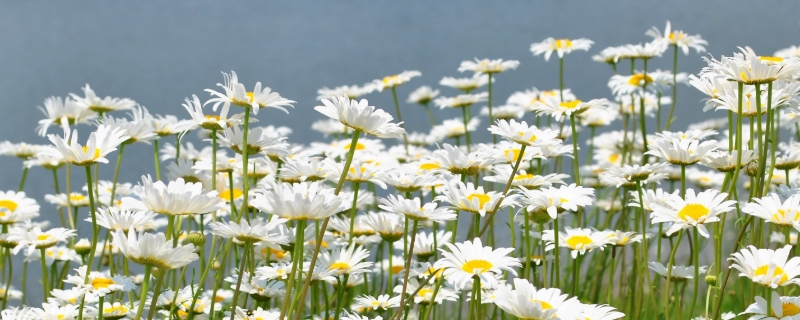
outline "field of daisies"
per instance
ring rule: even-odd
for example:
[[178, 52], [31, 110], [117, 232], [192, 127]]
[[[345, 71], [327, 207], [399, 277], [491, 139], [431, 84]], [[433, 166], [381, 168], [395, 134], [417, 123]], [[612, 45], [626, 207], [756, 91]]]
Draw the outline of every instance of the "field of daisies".
[[[86, 84], [83, 93], [45, 99], [37, 132], [51, 144], [39, 145], [10, 140], [0, 143], [0, 154], [17, 157], [23, 168], [19, 185], [9, 176], [0, 194], [0, 316], [1, 320], [164, 319], [262, 320], [285, 319], [550, 319], [573, 320], [652, 319], [800, 319], [800, 248], [795, 246], [800, 225], [800, 171], [800, 48], [793, 47], [762, 56], [747, 46], [728, 54], [704, 54], [706, 40], [673, 28], [647, 30], [648, 42], [605, 48], [591, 58], [609, 65], [608, 98], [578, 97], [567, 87], [564, 67], [574, 59], [588, 59], [594, 44], [590, 39], [546, 39], [529, 47], [534, 56], [559, 64], [558, 87], [546, 90], [534, 88], [503, 97], [492, 96], [493, 81], [518, 68], [520, 61], [481, 59], [460, 62], [463, 78], [444, 77], [439, 84], [457, 95], [445, 96], [431, 87], [412, 88], [419, 71], [406, 71], [359, 85], [320, 89], [316, 109], [328, 119], [309, 124], [321, 140], [302, 146], [286, 138], [293, 129], [270, 123], [270, 112], [292, 112], [295, 102], [258, 82], [241, 82], [235, 72], [223, 73], [219, 83], [200, 89], [169, 115], [154, 115], [131, 99], [99, 96]], [[30, 182], [53, 185], [52, 194], [35, 200], [24, 193], [28, 170], [47, 170], [54, 180]], [[685, 128], [674, 127], [676, 117], [690, 108], [701, 108], [714, 116]], [[151, 172], [136, 172], [141, 181], [118, 181], [126, 162], [152, 160]], [[428, 113], [430, 132], [406, 132], [402, 115]], [[707, 61], [707, 66], [690, 74], [675, 71], [680, 57]], [[697, 89], [708, 97], [689, 105], [675, 105], [678, 93]], [[126, 155], [126, 145], [151, 144], [152, 155]], [[364, 95], [392, 95], [394, 105], [372, 106]], [[673, 70], [648, 70], [652, 58], [672, 61]], [[435, 119], [431, 108], [442, 108], [453, 119]], [[114, 166], [113, 175], [99, 175], [99, 166]], [[199, 134], [202, 146], [187, 142]]]

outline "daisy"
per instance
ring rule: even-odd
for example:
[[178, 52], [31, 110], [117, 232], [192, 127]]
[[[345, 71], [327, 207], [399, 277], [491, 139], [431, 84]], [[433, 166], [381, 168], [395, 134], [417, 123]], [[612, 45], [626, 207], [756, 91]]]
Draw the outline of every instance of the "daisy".
[[291, 263], [281, 262], [276, 263], [272, 262], [269, 266], [264, 266], [256, 268], [256, 278], [263, 280], [273, 280], [277, 279], [282, 280], [286, 280], [291, 272], [292, 265]]
[[651, 74], [635, 73], [629, 76], [615, 75], [610, 78], [608, 85], [614, 95], [628, 95], [642, 92], [646, 87], [653, 90], [653, 86], [649, 85], [654, 84], [654, 80]]
[[800, 205], [800, 196], [792, 196], [782, 202], [777, 193], [772, 193], [767, 196], [760, 198], [754, 198], [755, 203], [751, 202], [744, 205], [742, 211], [746, 213], [757, 217], [763, 219], [767, 222], [786, 227], [793, 227], [800, 232], [800, 212], [798, 212]]
[[607, 184], [616, 186], [617, 187], [623, 186], [630, 187], [635, 187], [637, 183], [647, 184], [653, 182], [657, 182], [665, 177], [665, 174], [659, 172], [669, 164], [665, 163], [658, 163], [656, 164], [647, 164], [642, 166], [638, 165], [625, 165], [621, 167], [609, 167], [604, 172], [600, 173], [599, 178]]
[[555, 120], [560, 121], [562, 118], [570, 116], [573, 114], [579, 114], [591, 108], [607, 108], [612, 103], [606, 99], [596, 99], [585, 102], [578, 100], [572, 100], [563, 102], [557, 97], [547, 97], [540, 102], [533, 105], [531, 110], [537, 113], [553, 116]]
[[466, 78], [443, 77], [440, 81], [439, 84], [443, 86], [451, 87], [468, 93], [489, 83], [489, 76], [485, 74], [481, 73], [475, 73], [472, 77]]
[[127, 317], [134, 317], [136, 312], [136, 311], [132, 309], [126, 304], [118, 302], [108, 303], [110, 302], [104, 302], [102, 306], [98, 305], [97, 307], [98, 311], [103, 313], [103, 319], [116, 320], [121, 319]]
[[63, 228], [53, 228], [43, 233], [40, 227], [35, 227], [31, 230], [27, 230], [18, 228], [11, 229], [7, 241], [18, 244], [11, 251], [16, 254], [24, 248], [26, 248], [25, 255], [32, 255], [36, 250], [46, 249], [54, 246], [60, 242], [65, 242], [76, 235], [76, 231]]
[[428, 86], [421, 86], [410, 94], [407, 100], [408, 103], [415, 103], [425, 105], [427, 104], [439, 95], [440, 90], [434, 90]]
[[430, 138], [435, 141], [441, 141], [446, 138], [458, 139], [468, 133], [466, 132], [472, 132], [476, 131], [480, 123], [480, 119], [476, 117], [470, 119], [465, 126], [462, 118], [458, 118], [443, 120], [442, 124], [433, 126], [430, 133]]
[[98, 124], [101, 124], [109, 126], [113, 129], [119, 128], [125, 130], [123, 131], [129, 138], [124, 142], [127, 144], [138, 142], [143, 142], [147, 144], [158, 138], [155, 127], [153, 125], [153, 117], [145, 107], [138, 106], [133, 108], [129, 114], [131, 119], [117, 118], [107, 115], [98, 121]]
[[474, 152], [466, 153], [460, 148], [449, 144], [444, 144], [441, 149], [435, 151], [429, 156], [424, 157], [420, 163], [420, 169], [431, 171], [432, 173], [447, 172], [463, 175], [472, 176], [482, 171], [487, 169], [497, 161], [496, 159], [487, 155], [487, 151], [480, 149]]
[[666, 26], [662, 34], [658, 28], [653, 27], [644, 34], [654, 38], [654, 42], [659, 42], [679, 47], [685, 55], [689, 55], [689, 49], [692, 48], [698, 53], [706, 51], [704, 46], [708, 44], [707, 41], [703, 40], [700, 35], [689, 35], [679, 30], [672, 30], [671, 27], [670, 21], [666, 21]]
[[447, 208], [437, 208], [437, 202], [432, 202], [426, 203], [422, 206], [420, 198], [416, 197], [413, 199], [406, 199], [401, 196], [389, 194], [387, 197], [379, 199], [379, 207], [384, 210], [403, 215], [413, 220], [424, 221], [433, 221], [440, 222], [452, 220], [457, 218], [456, 214], [451, 210]]
[[800, 279], [795, 279], [800, 273], [800, 257], [794, 257], [788, 260], [792, 247], [791, 245], [787, 245], [776, 250], [766, 249], [759, 249], [753, 246], [749, 246], [733, 254], [728, 260], [733, 262], [730, 267], [739, 271], [741, 277], [747, 277], [752, 281], [757, 284], [775, 289], [779, 286], [783, 286], [800, 283]]
[[375, 90], [380, 91], [396, 87], [410, 81], [411, 78], [421, 76], [420, 72], [416, 70], [409, 71], [403, 71], [402, 73], [385, 77], [381, 79], [377, 79], [372, 82], [372, 86]]
[[[769, 307], [767, 302], [762, 296], [756, 296], [753, 304], [749, 305], [745, 311], [738, 315], [752, 315], [747, 319], [782, 320], [792, 320], [800, 318], [800, 297], [781, 297], [776, 291], [770, 290], [771, 298], [771, 304]], [[771, 314], [767, 313], [771, 310]]]
[[82, 108], [101, 113], [105, 112], [118, 111], [132, 109], [136, 104], [136, 102], [127, 98], [116, 98], [108, 96], [102, 99], [98, 97], [94, 91], [90, 88], [89, 84], [82, 88], [84, 94], [83, 98], [73, 93], [70, 94], [76, 105]]
[[[728, 151], [716, 150], [707, 153], [705, 157], [701, 160], [701, 164], [712, 168], [721, 172], [734, 172], [737, 166], [738, 156], [739, 150]], [[751, 150], [745, 150], [740, 151], [742, 152], [740, 165], [740, 169], [746, 166], [747, 164], [756, 159], [755, 153]]]
[[404, 223], [401, 216], [399, 214], [389, 213], [372, 213], [365, 215], [365, 223], [371, 227], [375, 232], [379, 234], [384, 241], [394, 242], [402, 238], [404, 231]]
[[501, 248], [495, 249], [483, 246], [480, 238], [476, 238], [472, 241], [468, 240], [462, 243], [451, 244], [445, 243], [450, 251], [440, 250], [443, 257], [434, 264], [434, 268], [445, 268], [444, 273], [449, 282], [453, 283], [456, 289], [462, 289], [470, 282], [473, 277], [478, 277], [482, 282], [490, 286], [496, 286], [497, 282], [496, 275], [506, 271], [516, 276], [515, 268], [521, 266], [519, 260], [507, 255], [515, 250], [512, 248]]
[[130, 138], [122, 128], [114, 128], [104, 125], [100, 125], [95, 132], [91, 133], [85, 146], [81, 146], [78, 142], [78, 133], [75, 129], [71, 135], [66, 130], [64, 138], [53, 134], [48, 135], [49, 140], [57, 147], [59, 151], [66, 161], [78, 166], [89, 166], [98, 163], [109, 163], [105, 156], [114, 151], [121, 144]]
[[522, 319], [547, 319], [556, 318], [560, 307], [566, 301], [568, 296], [556, 288], [552, 288], [536, 289], [528, 280], [515, 278], [513, 287], [507, 284], [498, 286], [494, 293], [495, 297], [494, 303], [501, 309], [507, 313]]
[[[564, 247], [569, 249], [573, 258], [577, 258], [579, 253], [582, 255], [589, 251], [598, 248], [603, 250], [604, 246], [609, 243], [608, 235], [604, 232], [600, 232], [590, 229], [572, 228], [566, 227], [564, 232], [559, 232], [559, 246]], [[548, 250], [555, 247], [554, 230], [544, 230], [544, 233], [541, 239], [547, 243]]]
[[716, 141], [708, 141], [700, 142], [699, 140], [685, 139], [679, 139], [665, 140], [659, 139], [651, 142], [648, 146], [650, 150], [644, 153], [647, 155], [652, 155], [663, 159], [673, 164], [687, 166], [700, 162], [708, 153], [714, 151], [718, 148]]
[[420, 174], [416, 172], [416, 168], [406, 165], [386, 173], [383, 177], [384, 182], [394, 187], [401, 192], [415, 192], [421, 190], [419, 189], [430, 187], [435, 185], [439, 182], [439, 178], [437, 176], [427, 173]]
[[93, 271], [89, 273], [88, 278], [86, 275], [86, 265], [75, 269], [77, 275], [68, 275], [64, 282], [83, 288], [89, 294], [96, 297], [101, 297], [118, 292], [128, 292], [136, 288], [136, 286], [133, 282], [132, 278], [120, 275], [112, 276], [107, 273]]
[[349, 274], [350, 275], [356, 275], [368, 272], [373, 263], [364, 260], [369, 257], [369, 251], [361, 247], [357, 249], [355, 247], [355, 242], [348, 247], [337, 249], [331, 252], [323, 252], [320, 257], [320, 267], [325, 267], [331, 271], [335, 271], [337, 275]]
[[475, 58], [475, 61], [462, 61], [458, 69], [458, 72], [471, 71], [482, 74], [487, 74], [500, 73], [512, 69], [516, 69], [519, 65], [519, 61], [515, 60], [509, 60], [503, 61], [503, 59], [480, 59]]
[[359, 101], [353, 100], [345, 96], [337, 96], [331, 100], [325, 99], [322, 100], [323, 106], [316, 106], [315, 110], [331, 118], [339, 121], [346, 126], [380, 138], [399, 138], [404, 135], [405, 131], [400, 125], [403, 123], [391, 123], [394, 119], [391, 115], [384, 111], [368, 105], [366, 98]]
[[286, 159], [280, 169], [278, 176], [281, 182], [293, 183], [308, 182], [313, 182], [323, 180], [325, 175], [322, 169], [320, 160], [313, 158], [306, 158], [300, 157], [298, 158], [294, 158]]
[[791, 81], [793, 77], [800, 69], [800, 64], [797, 58], [784, 59], [779, 57], [758, 57], [750, 47], [740, 48], [741, 53], [734, 53], [734, 57], [722, 57], [719, 61], [712, 58], [704, 58], [709, 65], [710, 72], [714, 72], [723, 76], [730, 80], [745, 84], [752, 85], [772, 82], [778, 80], [784, 80]]
[[546, 39], [542, 42], [538, 43], [534, 43], [529, 47], [534, 56], [537, 56], [543, 53], [546, 61], [548, 61], [551, 54], [555, 52], [561, 60], [565, 54], [570, 53], [575, 50], [579, 50], [588, 51], [591, 46], [595, 43], [588, 39], [583, 38], [570, 40], [571, 39], [555, 39], [551, 37]]
[[[694, 266], [679, 266], [673, 265], [672, 270], [669, 281], [674, 282], [685, 282], [694, 278]], [[665, 278], [667, 277], [668, 273], [668, 269], [664, 265], [659, 262], [649, 261], [649, 269]], [[699, 274], [705, 273], [708, 268], [702, 265], [699, 269]]]
[[544, 130], [539, 129], [535, 126], [530, 126], [524, 121], [518, 122], [512, 119], [510, 120], [497, 120], [495, 125], [488, 127], [489, 132], [500, 136], [510, 141], [527, 146], [536, 147], [541, 147], [552, 146], [560, 144], [561, 140], [557, 138], [558, 132], [546, 129]]
[[[52, 146], [47, 146], [42, 148], [31, 157], [24, 157], [24, 164], [26, 168], [30, 168], [38, 166], [48, 170], [52, 170], [57, 169], [64, 165], [66, 161], [59, 151], [59, 150]], [[2, 148], [0, 145], [0, 149]], [[0, 154], [2, 153], [0, 150]]]
[[[157, 223], [153, 220], [157, 217], [157, 213], [149, 211], [133, 211], [121, 210], [114, 207], [97, 209], [96, 220], [96, 224], [112, 231], [120, 230], [126, 233], [130, 230], [143, 231], [153, 230], [157, 229]], [[91, 217], [84, 220], [91, 222]]]
[[229, 127], [240, 124], [242, 122], [241, 115], [235, 115], [229, 118], [228, 115], [228, 109], [223, 109], [219, 115], [205, 115], [203, 111], [203, 106], [200, 102], [199, 98], [195, 95], [193, 95], [191, 100], [186, 97], [182, 105], [190, 115], [192, 119], [190, 123], [195, 126], [197, 126], [207, 130], [223, 130]]
[[39, 211], [40, 207], [34, 199], [26, 197], [25, 192], [5, 191], [0, 191], [0, 225], [11, 225], [21, 221], [28, 220], [39, 216]]
[[44, 108], [40, 107], [38, 108], [45, 114], [46, 118], [39, 121], [39, 125], [37, 131], [40, 136], [45, 136], [50, 125], [60, 125], [66, 130], [71, 125], [81, 123], [89, 123], [90, 120], [96, 118], [96, 114], [92, 111], [78, 105], [73, 99], [67, 98], [63, 100], [59, 97], [50, 97], [44, 100]]
[[642, 44], [640, 43], [635, 45], [631, 44], [623, 46], [621, 50], [625, 51], [623, 54], [626, 58], [635, 59], [639, 59], [646, 60], [655, 57], [659, 57], [663, 54], [667, 47], [665, 44], [657, 41]]
[[642, 235], [635, 232], [628, 232], [616, 230], [606, 232], [606, 242], [615, 246], [624, 246], [636, 242], [641, 242], [642, 238]]
[[591, 304], [582, 306], [581, 315], [582, 319], [599, 320], [612, 320], [619, 319], [625, 316], [625, 314], [616, 310], [615, 308], [607, 305], [602, 305]]
[[440, 97], [435, 99], [434, 103], [442, 109], [449, 108], [462, 108], [471, 106], [476, 103], [483, 102], [488, 100], [488, 92], [482, 92], [475, 94], [470, 93], [466, 94], [461, 94], [457, 96], [453, 97]]
[[191, 160], [185, 159], [179, 159], [174, 162], [169, 163], [166, 168], [167, 170], [167, 178], [170, 180], [176, 180], [180, 178], [187, 182], [194, 183], [211, 180], [210, 178], [198, 170], [194, 168], [194, 164]]
[[229, 220], [227, 224], [222, 222], [213, 222], [209, 223], [210, 231], [213, 234], [218, 235], [224, 238], [232, 238], [237, 242], [254, 244], [255, 243], [266, 246], [273, 249], [280, 249], [280, 245], [288, 245], [289, 241], [287, 236], [272, 232], [276, 228], [280, 225], [286, 222], [286, 219], [277, 218], [268, 222], [258, 219], [251, 222], [244, 220], [237, 223]]
[[[418, 292], [413, 298], [414, 303], [421, 305], [430, 305], [432, 301], [434, 305], [442, 304], [445, 301], [456, 301], [460, 297], [458, 293], [444, 286], [439, 287], [438, 291], [435, 297], [433, 297], [433, 292], [437, 289], [433, 286], [426, 283], [420, 284], [419, 280], [415, 278], [410, 278], [406, 286], [405, 294], [410, 295], [411, 293]], [[399, 294], [403, 293], [403, 285], [401, 284], [394, 287], [394, 292]]]
[[719, 221], [719, 214], [726, 213], [732, 211], [736, 202], [733, 200], [725, 200], [729, 195], [712, 189], [695, 194], [694, 189], [687, 189], [685, 200], [678, 195], [671, 195], [670, 199], [663, 205], [651, 204], [650, 206], [653, 211], [651, 218], [653, 223], [669, 222], [673, 224], [667, 232], [668, 236], [679, 230], [695, 227], [702, 236], [708, 238], [709, 234], [704, 224]]
[[190, 244], [173, 247], [173, 240], [166, 240], [166, 236], [162, 233], [153, 234], [141, 232], [137, 233], [133, 230], [128, 231], [127, 236], [122, 230], [118, 230], [113, 233], [112, 244], [120, 249], [123, 255], [132, 261], [139, 264], [156, 267], [165, 270], [180, 268], [200, 258], [195, 252], [195, 246]]
[[14, 156], [23, 159], [27, 159], [35, 156], [41, 152], [46, 148], [52, 148], [52, 146], [44, 145], [40, 145], [30, 144], [23, 142], [17, 143], [13, 143], [9, 141], [2, 141], [0, 144], [0, 155], [5, 155]]
[[567, 186], [561, 186], [558, 188], [550, 187], [537, 190], [531, 190], [520, 188], [516, 189], [521, 192], [520, 199], [521, 204], [526, 205], [529, 212], [536, 214], [546, 214], [552, 219], [556, 219], [558, 213], [568, 211], [577, 211], [579, 207], [584, 207], [593, 204], [594, 189], [577, 186], [575, 183]]
[[[523, 187], [527, 189], [537, 189], [550, 187], [556, 184], [565, 184], [564, 179], [570, 176], [566, 174], [554, 173], [543, 176], [535, 175], [522, 170], [516, 174], [512, 180], [512, 186]], [[484, 181], [489, 181], [497, 183], [507, 183], [510, 177], [512, 169], [511, 167], [506, 165], [507, 166], [497, 166], [493, 167], [494, 176], [488, 176], [484, 177]]]
[[344, 95], [351, 99], [357, 99], [361, 97], [374, 91], [375, 87], [371, 85], [367, 85], [363, 86], [356, 85], [348, 86], [342, 86], [336, 87], [332, 89], [325, 87], [317, 90], [317, 100], [329, 99]]
[[[432, 232], [428, 233], [423, 231], [416, 235], [416, 240], [414, 244], [413, 254], [417, 256], [419, 259], [426, 260], [435, 254], [435, 251], [440, 249], [444, 243], [452, 242], [452, 233], [444, 230], [440, 230], [435, 233]], [[403, 242], [397, 242], [394, 244], [396, 250], [403, 250]]]
[[167, 215], [178, 215], [199, 214], [213, 212], [224, 207], [224, 203], [218, 196], [217, 191], [204, 192], [203, 188], [201, 183], [186, 183], [181, 177], [175, 181], [171, 181], [166, 185], [161, 181], [153, 182], [149, 176], [142, 176], [142, 183], [136, 186], [134, 191], [140, 199], [136, 199], [132, 197], [123, 197], [121, 207], [124, 210], [143, 211], [150, 211]]
[[[247, 144], [248, 154], [252, 155], [261, 152], [270, 152], [281, 151], [286, 152], [288, 144], [284, 142], [284, 138], [274, 138], [265, 136], [262, 128], [248, 128], [248, 137]], [[237, 153], [241, 154], [245, 146], [243, 145], [244, 139], [244, 132], [242, 128], [236, 126], [225, 129], [217, 133], [218, 141], [221, 146], [230, 148]]]
[[210, 89], [204, 90], [210, 93], [214, 98], [208, 100], [205, 104], [214, 103], [213, 108], [216, 111], [220, 104], [224, 107], [220, 114], [227, 114], [231, 104], [241, 107], [252, 108], [255, 115], [260, 108], [266, 108], [270, 107], [278, 109], [288, 113], [284, 107], [288, 106], [292, 107], [295, 101], [286, 99], [280, 96], [277, 92], [273, 92], [269, 87], [262, 88], [261, 82], [256, 83], [253, 91], [247, 91], [244, 85], [238, 82], [238, 78], [235, 72], [232, 71], [230, 75], [223, 72], [225, 80], [224, 84], [217, 83], [217, 86], [222, 87], [224, 92], [220, 92]]
[[395, 308], [399, 306], [399, 299], [392, 298], [388, 295], [384, 294], [377, 297], [377, 298], [367, 295], [363, 295], [356, 297], [354, 302], [351, 308], [353, 311], [366, 310], [379, 312], [383, 312], [391, 308]]
[[613, 65], [617, 64], [623, 56], [623, 52], [620, 47], [608, 47], [603, 49], [597, 54], [591, 57], [593, 61], [607, 63]]
[[485, 192], [482, 185], [477, 187], [472, 183], [465, 184], [459, 181], [456, 183], [452, 184], [440, 195], [435, 198], [436, 201], [443, 201], [449, 203], [453, 209], [478, 214], [483, 216], [487, 213], [493, 213], [497, 210], [507, 207], [516, 205], [516, 195], [505, 196], [501, 193], [493, 191]]
[[[526, 110], [519, 106], [518, 105], [507, 105], [502, 105], [494, 107], [493, 112], [493, 117], [496, 119], [509, 120], [514, 119], [518, 119], [523, 117]], [[489, 115], [489, 111], [488, 107], [483, 107], [480, 112], [481, 115], [487, 116]]]
[[337, 120], [333, 119], [322, 119], [324, 120], [319, 120], [312, 123], [311, 129], [322, 133], [326, 138], [330, 135], [338, 136], [344, 134], [352, 134], [353, 130], [352, 128], [346, 126]]

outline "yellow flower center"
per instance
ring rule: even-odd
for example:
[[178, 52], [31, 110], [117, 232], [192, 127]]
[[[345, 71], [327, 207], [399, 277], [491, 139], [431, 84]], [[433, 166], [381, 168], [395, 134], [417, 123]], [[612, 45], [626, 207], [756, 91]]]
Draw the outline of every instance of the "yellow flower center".
[[11, 200], [3, 199], [4, 200], [0, 200], [0, 211], [3, 215], [4, 216], [5, 211], [11, 212], [15, 211], [18, 205], [17, 203]]
[[[782, 305], [782, 317], [787, 317], [794, 316], [800, 314], [800, 307], [790, 302], [783, 302]], [[772, 314], [773, 317], [778, 317], [773, 309]]]
[[462, 267], [462, 271], [473, 274], [477, 268], [477, 273], [483, 273], [489, 270], [494, 266], [488, 261], [480, 259], [472, 260], [466, 262]]
[[[355, 168], [351, 167], [349, 169], [350, 174], [356, 174], [356, 172]], [[359, 170], [361, 174], [364, 174], [366, 170], [366, 167], [360, 167], [360, 170]]]
[[93, 286], [95, 290], [103, 288], [107, 288], [111, 285], [115, 284], [116, 283], [112, 280], [114, 279], [106, 278], [96, 278], [91, 281], [91, 285]]
[[124, 305], [120, 304], [120, 305], [109, 307], [111, 308], [104, 308], [103, 311], [104, 314], [109, 313], [118, 313], [122, 314], [126, 313], [130, 311], [129, 308], [125, 307]]
[[678, 217], [688, 222], [690, 217], [693, 221], [702, 222], [700, 219], [707, 215], [710, 211], [708, 208], [701, 204], [686, 204], [678, 213]]
[[419, 296], [424, 298], [427, 295], [432, 295], [433, 291], [434, 290], [428, 289], [421, 289], [418, 293]]
[[388, 76], [383, 78], [382, 81], [384, 84], [388, 84], [397, 80], [398, 79], [398, 75], [391, 75], [393, 76]]
[[465, 198], [470, 202], [474, 201], [472, 200], [474, 199], [478, 199], [479, 203], [479, 208], [483, 209], [484, 205], [490, 200], [490, 196], [483, 194], [474, 193], [469, 195]]
[[608, 157], [608, 161], [612, 163], [616, 163], [619, 159], [620, 155], [618, 154], [613, 154]]
[[759, 59], [760, 61], [764, 61], [770, 63], [778, 63], [783, 61], [783, 58], [779, 57], [771, 56], [760, 56]]
[[589, 245], [593, 243], [593, 241], [590, 237], [583, 235], [574, 235], [576, 236], [572, 236], [566, 240], [567, 245], [571, 248], [580, 249], [584, 248]]
[[531, 300], [531, 302], [538, 303], [541, 305], [541, 309], [543, 310], [547, 310], [552, 308], [552, 305], [544, 301], [538, 300]]
[[514, 178], [515, 181], [526, 179], [530, 179], [535, 177], [534, 176], [533, 174], [518, 174], [520, 175], [516, 175]]
[[628, 83], [635, 86], [640, 86], [651, 83], [653, 80], [651, 77], [640, 73], [638, 73], [630, 76]]
[[[530, 139], [527, 141], [531, 142], [535, 141], [537, 139], [536, 135], [531, 135]], [[526, 133], [521, 131], [519, 132], [518, 133], [520, 137], [524, 137], [525, 134]]]
[[216, 115], [205, 115], [205, 117], [207, 120], [211, 120], [218, 121], [220, 120], [220, 116]]
[[512, 161], [516, 161], [518, 159], [520, 151], [520, 149], [508, 149], [504, 151], [506, 158], [511, 158]]
[[86, 198], [87, 197], [81, 194], [71, 194], [69, 197], [69, 201], [72, 202], [80, 202], [85, 200]]
[[38, 235], [37, 238], [38, 241], [46, 241], [50, 239], [50, 235], [46, 234], [40, 234], [42, 235]]
[[[366, 146], [363, 144], [359, 142], [358, 141], [355, 147], [356, 150], [362, 150], [366, 149]], [[342, 148], [350, 150], [349, 149], [351, 148], [351, 143], [348, 143]]]
[[349, 263], [345, 262], [336, 262], [332, 264], [331, 264], [329, 268], [331, 270], [336, 270], [343, 271], [347, 270], [350, 266], [349, 267]]
[[[219, 194], [219, 197], [227, 202], [231, 201], [231, 189], [227, 189], [225, 190]], [[237, 199], [243, 196], [243, 191], [237, 188], [234, 188], [232, 192], [233, 194], [233, 199]]]
[[419, 169], [425, 171], [437, 169], [441, 168], [442, 167], [438, 164], [434, 163], [422, 163], [421, 165], [420, 163]]
[[[773, 274], [773, 278], [776, 277], [780, 276], [780, 281], [779, 279], [778, 284], [781, 284], [787, 281], [788, 281], [788, 277], [785, 273], [781, 267], [775, 266]], [[757, 276], [762, 276], [766, 275], [770, 268], [770, 265], [764, 265], [759, 267], [754, 271], [754, 275]]]
[[391, 269], [392, 274], [399, 274], [404, 268], [403, 266], [399, 266], [395, 265], [396, 266], [392, 266]]
[[557, 39], [559, 40], [555, 40], [555, 45], [556, 49], [563, 49], [570, 48], [572, 47], [572, 43], [571, 40], [567, 39]]
[[578, 107], [582, 101], [580, 100], [571, 100], [573, 101], [566, 102], [562, 102], [560, 103], [560, 107], [566, 108], [569, 109], [574, 109]]
[[675, 42], [679, 40], [682, 40], [685, 36], [685, 34], [681, 32], [680, 33], [672, 32], [669, 35], [669, 39], [671, 42]]
[[[99, 148], [95, 148], [93, 158], [93, 160], [96, 160], [100, 155], [100, 150]], [[82, 147], [84, 154], [86, 154], [88, 153], [88, 146], [84, 146]]]

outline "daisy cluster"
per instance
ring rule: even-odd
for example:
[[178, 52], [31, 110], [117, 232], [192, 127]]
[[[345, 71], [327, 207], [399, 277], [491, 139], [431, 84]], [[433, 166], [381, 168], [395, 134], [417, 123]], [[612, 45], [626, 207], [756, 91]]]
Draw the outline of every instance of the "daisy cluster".
[[[650, 42], [605, 48], [592, 59], [612, 66], [608, 97], [580, 98], [565, 85], [564, 72], [571, 54], [592, 49], [591, 39], [549, 39], [530, 45], [532, 55], [559, 58], [559, 87], [547, 90], [531, 88], [512, 93], [504, 103], [495, 104], [494, 82], [519, 66], [519, 61], [480, 59], [463, 61], [456, 70], [469, 76], [441, 78], [441, 90], [423, 86], [411, 91], [403, 105], [398, 97], [402, 87], [422, 73], [411, 70], [360, 84], [319, 89], [315, 110], [326, 118], [310, 125], [324, 140], [303, 145], [289, 139], [293, 129], [258, 120], [259, 113], [288, 112], [296, 103], [260, 83], [245, 85], [234, 72], [226, 73], [204, 101], [196, 95], [185, 99], [180, 115], [155, 115], [129, 98], [100, 97], [86, 84], [83, 93], [45, 99], [37, 132], [48, 144], [0, 142], [0, 154], [18, 157], [24, 166], [19, 189], [0, 192], [0, 298], [2, 319], [226, 319], [237, 320], [306, 319], [607, 319], [800, 319], [800, 248], [796, 247], [800, 223], [800, 190], [797, 186], [800, 141], [800, 51], [795, 46], [765, 57], [745, 46], [731, 56], [702, 58], [709, 64], [693, 76], [671, 70], [648, 70], [648, 62], [670, 52], [676, 68], [679, 53], [704, 52], [706, 40], [672, 28], [668, 21], [665, 31], [649, 29]], [[673, 129], [679, 83], [706, 93], [702, 109], [725, 112], [724, 117], [692, 124], [682, 132]], [[129, 172], [124, 150], [131, 144], [152, 145], [154, 171], [142, 173], [136, 184], [117, 180], [120, 172]], [[51, 171], [55, 193], [45, 196], [42, 203], [24, 193], [28, 169]], [[422, 106], [430, 122], [429, 132], [406, 132], [401, 114]], [[375, 107], [363, 95], [391, 91], [394, 108]], [[183, 139], [193, 131], [203, 142], [199, 147]], [[98, 166], [113, 166], [113, 175], [98, 174]], [[453, 117], [436, 120], [431, 106]], [[88, 138], [78, 135], [81, 124], [91, 127]], [[480, 134], [493, 142], [473, 143]]]

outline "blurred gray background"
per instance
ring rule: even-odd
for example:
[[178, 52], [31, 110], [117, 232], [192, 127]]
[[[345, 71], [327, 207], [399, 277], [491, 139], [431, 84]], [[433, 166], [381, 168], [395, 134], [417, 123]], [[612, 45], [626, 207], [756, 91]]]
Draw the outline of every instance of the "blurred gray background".
[[[356, 1], [325, 1], [284, 3], [256, 1], [162, 1], [157, 3], [80, 1], [7, 1], [0, 4], [0, 91], [0, 140], [46, 144], [50, 142], [34, 133], [37, 121], [44, 116], [37, 108], [47, 96], [65, 96], [72, 92], [81, 94], [81, 87], [89, 83], [99, 96], [130, 97], [156, 113], [189, 117], [181, 106], [183, 99], [197, 93], [204, 101], [209, 95], [202, 91], [222, 81], [221, 71], [235, 70], [248, 88], [259, 81], [298, 103], [288, 116], [276, 110], [263, 110], [258, 115], [262, 125], [285, 125], [295, 129], [289, 141], [306, 143], [323, 138], [308, 127], [322, 115], [313, 110], [317, 88], [359, 84], [406, 70], [420, 70], [423, 75], [398, 89], [403, 102], [410, 91], [424, 84], [436, 87], [443, 76], [468, 76], [456, 70], [462, 60], [477, 58], [519, 59], [521, 67], [498, 76], [495, 88], [495, 103], [503, 103], [510, 93], [535, 86], [544, 90], [558, 87], [558, 62], [531, 56], [529, 45], [549, 37], [588, 38], [596, 42], [590, 52], [576, 52], [566, 57], [566, 84], [581, 99], [612, 97], [605, 84], [612, 73], [608, 65], [591, 61], [591, 56], [607, 46], [650, 41], [644, 32], [655, 25], [662, 31], [667, 20], [671, 20], [674, 28], [701, 35], [709, 42], [708, 52], [715, 56], [732, 54], [738, 46], [748, 45], [764, 55], [800, 42], [798, 18], [800, 3], [788, 1], [767, 5], [744, 1], [641, 1], [414, 1], [392, 2]], [[135, 183], [143, 173], [152, 173], [152, 148], [141, 144], [127, 148], [121, 181]], [[724, 115], [703, 114], [700, 94], [693, 88], [680, 86], [676, 129], [683, 129], [691, 121]], [[26, 191], [41, 202], [43, 218], [57, 220], [54, 208], [42, 200], [44, 194], [53, 192], [50, 172], [37, 168], [30, 173]], [[17, 189], [22, 161], [3, 156], [0, 161], [1, 190]], [[419, 106], [403, 105], [408, 131], [428, 131], [428, 120]], [[679, 71], [697, 73], [705, 64], [693, 50], [689, 56], [679, 55]], [[376, 93], [365, 96], [373, 104], [394, 114], [390, 92]], [[654, 59], [650, 68], [671, 69], [671, 51], [663, 58]], [[115, 155], [110, 156], [111, 164], [101, 166], [101, 179], [111, 179]], [[458, 110], [435, 111], [438, 120], [460, 116]], [[479, 135], [488, 137], [485, 118]], [[455, 89], [442, 88], [442, 95], [454, 95]], [[81, 126], [82, 142], [91, 127]], [[83, 184], [81, 170], [74, 185]]]

